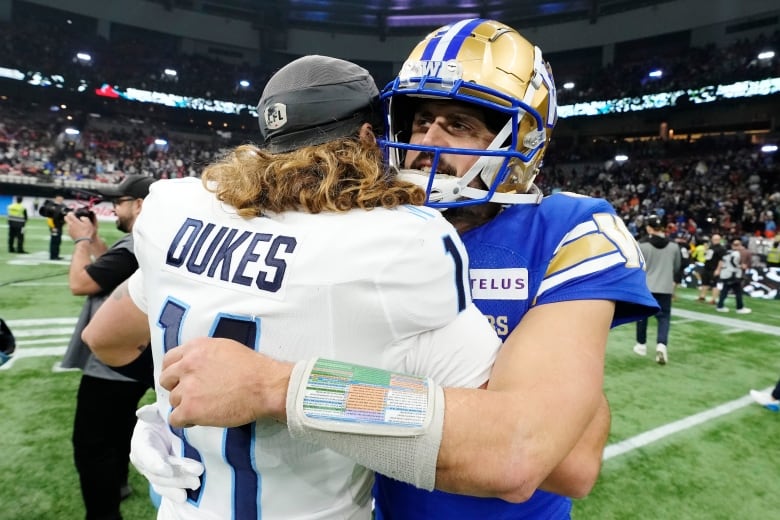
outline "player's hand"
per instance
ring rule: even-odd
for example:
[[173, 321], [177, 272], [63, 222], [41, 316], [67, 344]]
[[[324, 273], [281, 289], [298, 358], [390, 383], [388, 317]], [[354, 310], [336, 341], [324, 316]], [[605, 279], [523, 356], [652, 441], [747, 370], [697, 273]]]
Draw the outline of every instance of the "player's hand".
[[285, 422], [286, 418], [286, 393], [293, 364], [278, 361], [257, 352], [234, 340], [202, 337], [193, 339], [169, 351], [164, 358], [159, 383], [170, 392], [169, 399], [173, 410], [168, 419], [173, 427], [185, 427], [194, 425], [226, 427], [235, 427], [251, 423], [262, 418], [270, 418]]
[[130, 460], [134, 466], [150, 483], [157, 493], [177, 503], [183, 503], [186, 499], [186, 489], [198, 489], [201, 483], [199, 478], [204, 470], [203, 465], [195, 460], [176, 456], [172, 454], [172, 447], [168, 439], [168, 426], [159, 413], [155, 403], [141, 407], [136, 413], [138, 419], [131, 440]]

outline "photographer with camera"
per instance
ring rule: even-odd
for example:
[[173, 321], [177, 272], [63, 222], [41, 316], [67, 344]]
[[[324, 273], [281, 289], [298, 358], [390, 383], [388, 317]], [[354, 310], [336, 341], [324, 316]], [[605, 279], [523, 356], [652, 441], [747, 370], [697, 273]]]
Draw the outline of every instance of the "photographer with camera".
[[[64, 259], [60, 255], [60, 249], [63, 229], [65, 221], [64, 220], [64, 216], [55, 215], [53, 216], [47, 217], [47, 222], [50, 232], [50, 245], [49, 243], [50, 260], [60, 260]], [[64, 201], [64, 197], [59, 194], [55, 196], [54, 203], [61, 206]]]
[[101, 195], [112, 201], [117, 219], [117, 228], [128, 233], [109, 248], [97, 234], [98, 222], [92, 212], [62, 210], [69, 235], [73, 240], [74, 246], [69, 272], [69, 283], [72, 294], [88, 296], [61, 364], [62, 368], [80, 368], [83, 372], [77, 396], [73, 435], [74, 462], [78, 472], [87, 520], [121, 520], [120, 502], [131, 493], [127, 481], [131, 435], [136, 421], [135, 412], [141, 399], [152, 384], [152, 366], [151, 355], [139, 357], [139, 361], [115, 371], [97, 360], [81, 339], [82, 332], [106, 297], [136, 270], [138, 265], [134, 252], [131, 231], [154, 178], [140, 175], [128, 175], [120, 184], [100, 190]]
[[75, 209], [64, 205], [64, 198], [61, 194], [57, 194], [54, 200], [46, 199], [38, 210], [39, 214], [47, 219], [47, 224], [50, 229], [50, 260], [58, 260], [63, 259], [59, 255], [62, 233], [62, 229], [65, 223], [65, 217], [72, 211], [76, 218], [72, 221], [77, 228], [80, 217], [88, 217], [89, 221], [96, 225], [96, 218], [94, 212], [91, 210], [92, 206], [102, 200], [102, 196], [85, 190], [70, 190], [78, 197], [86, 197], [89, 201], [84, 205]]

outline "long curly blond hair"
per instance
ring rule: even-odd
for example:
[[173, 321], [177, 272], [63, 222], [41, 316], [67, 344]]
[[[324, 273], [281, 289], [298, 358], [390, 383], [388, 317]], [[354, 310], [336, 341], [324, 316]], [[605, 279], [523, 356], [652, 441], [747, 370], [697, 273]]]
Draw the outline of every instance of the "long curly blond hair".
[[248, 144], [238, 146], [219, 161], [206, 167], [202, 175], [205, 188], [215, 193], [218, 199], [234, 207], [240, 216], [247, 218], [258, 216], [265, 212], [302, 211], [314, 214], [325, 211], [342, 212], [357, 208], [369, 210], [378, 207], [391, 208], [405, 204], [422, 205], [425, 199], [424, 191], [411, 183], [399, 180], [385, 165], [378, 145], [353, 137], [347, 137], [316, 146], [305, 147], [286, 153], [271, 154], [254, 145]]

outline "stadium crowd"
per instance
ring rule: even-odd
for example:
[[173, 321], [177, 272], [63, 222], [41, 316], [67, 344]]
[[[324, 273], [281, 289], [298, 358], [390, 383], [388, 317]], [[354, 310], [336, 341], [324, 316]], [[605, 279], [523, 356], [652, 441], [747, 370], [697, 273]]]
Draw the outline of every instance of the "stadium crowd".
[[223, 141], [217, 134], [180, 137], [146, 121], [139, 121], [128, 126], [117, 120], [89, 122], [82, 127], [78, 134], [68, 134], [61, 118], [47, 110], [37, 111], [12, 108], [0, 104], [0, 174], [33, 176], [43, 183], [55, 183], [61, 179], [118, 182], [124, 175], [135, 174], [151, 175], [157, 178], [170, 178], [199, 175], [200, 166], [211, 162], [223, 145]]
[[[720, 231], [730, 235], [755, 235], [772, 236], [780, 211], [780, 177], [775, 154], [761, 152], [747, 137], [720, 136], [701, 138], [692, 142], [675, 140], [623, 141], [619, 143], [590, 143], [577, 149], [559, 150], [552, 146], [537, 182], [546, 194], [562, 190], [605, 198], [612, 203], [634, 232], [643, 229], [641, 217], [652, 213], [661, 215], [692, 236]], [[86, 179], [113, 183], [131, 173], [164, 178], [199, 176], [202, 168], [229, 146], [229, 142], [215, 134], [209, 136], [166, 133], [148, 123], [128, 128], [105, 120], [87, 125], [75, 139], [69, 139], [50, 112], [27, 113], [0, 105], [0, 174], [32, 176], [44, 183], [56, 183], [63, 179]], [[595, 159], [618, 146], [630, 159], [624, 162]], [[161, 134], [166, 135], [166, 145], [154, 144]]]
[[[718, 231], [735, 236], [772, 235], [780, 212], [780, 184], [775, 156], [763, 152], [746, 136], [723, 136], [690, 140], [594, 141], [563, 149], [554, 139], [537, 182], [546, 194], [562, 189], [609, 199], [635, 234], [643, 229], [642, 217], [652, 213], [660, 214], [679, 231], [694, 236]], [[141, 118], [93, 118], [87, 109], [75, 117], [79, 134], [65, 133], [69, 121], [58, 111], [0, 102], [0, 174], [34, 176], [42, 183], [86, 179], [112, 183], [129, 174], [143, 174], [161, 178], [199, 176], [202, 168], [227, 148], [258, 138], [252, 132], [204, 132], [191, 127], [176, 133], [159, 115]], [[33, 19], [0, 23], [0, 65], [25, 71], [36, 70], [98, 85], [106, 82], [173, 93], [254, 104], [271, 70], [270, 64], [258, 66], [240, 65], [179, 51], [176, 37], [118, 26], [109, 41], [78, 26]], [[758, 53], [779, 46], [780, 36], [777, 32], [722, 47], [687, 48], [684, 52], [636, 53], [604, 68], [583, 70], [571, 90], [558, 89], [561, 103], [628, 96], [674, 89], [780, 76], [780, 58], [757, 59]], [[174, 79], [160, 72], [172, 62], [179, 73]], [[664, 68], [664, 76], [648, 81], [647, 72], [655, 68]], [[80, 51], [88, 51], [93, 59], [87, 64], [73, 57]], [[630, 158], [625, 163], [610, 159], [618, 149]], [[248, 78], [250, 88], [237, 88], [238, 78]], [[119, 54], [123, 60], [110, 59]]]
[[552, 147], [547, 166], [543, 169], [539, 183], [545, 191], [564, 190], [607, 199], [613, 204], [635, 235], [643, 228], [641, 217], [651, 214], [661, 215], [681, 233], [707, 235], [719, 231], [728, 235], [746, 237], [754, 234], [772, 239], [780, 212], [780, 178], [775, 154], [762, 152], [745, 137], [703, 137], [694, 142], [666, 140], [623, 142], [619, 145], [630, 159], [626, 161], [576, 162], [568, 154], [563, 154], [567, 166]]

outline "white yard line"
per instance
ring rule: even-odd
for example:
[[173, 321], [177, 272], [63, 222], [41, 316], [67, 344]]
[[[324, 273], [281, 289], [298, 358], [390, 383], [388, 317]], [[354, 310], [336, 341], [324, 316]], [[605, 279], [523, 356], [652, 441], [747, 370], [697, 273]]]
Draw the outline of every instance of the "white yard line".
[[6, 322], [12, 330], [16, 327], [23, 327], [47, 325], [75, 325], [78, 319], [74, 317], [64, 317], [62, 318], [34, 319], [26, 319], [6, 320]]
[[[46, 336], [60, 336], [64, 335], [69, 336], [73, 333], [74, 329], [71, 325], [71, 327], [57, 327], [59, 328], [44, 327], [32, 329], [12, 329], [13, 334], [17, 339], [20, 338]], [[19, 342], [24, 346], [25, 342]]]
[[59, 347], [38, 347], [19, 349], [16, 350], [11, 358], [4, 364], [0, 366], [0, 371], [9, 370], [19, 359], [32, 357], [53, 356], [63, 356], [66, 350], [66, 346], [61, 346]]
[[771, 335], [780, 336], [780, 327], [749, 321], [726, 317], [726, 313], [719, 313], [716, 315], [706, 313], [676, 309], [673, 306], [672, 311], [673, 316], [711, 323], [735, 329], [747, 330], [759, 332]]
[[[755, 404], [751, 397], [748, 395], [741, 398], [723, 404], [705, 411], [662, 426], [608, 446], [604, 450], [603, 461], [610, 459], [656, 442], [669, 436], [702, 424], [735, 411], [751, 404]], [[768, 387], [762, 391], [771, 392], [774, 387]]]
[[[26, 340], [22, 343], [21, 347], [27, 348], [27, 346], [53, 344], [65, 344], [69, 343], [71, 334], [66, 335], [68, 336], [59, 336], [50, 338], [46, 338], [35, 340]], [[72, 328], [71, 331], [72, 334]]]

